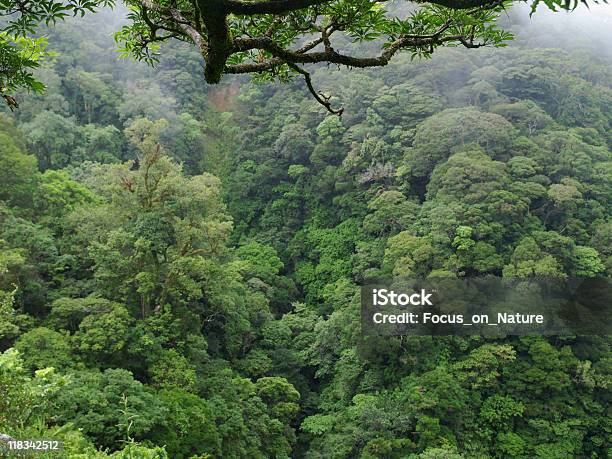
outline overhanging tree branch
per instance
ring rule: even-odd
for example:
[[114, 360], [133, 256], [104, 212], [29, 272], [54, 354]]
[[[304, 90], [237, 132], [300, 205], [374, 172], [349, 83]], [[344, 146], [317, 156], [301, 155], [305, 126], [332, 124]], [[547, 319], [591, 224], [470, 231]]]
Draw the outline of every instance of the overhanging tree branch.
[[[500, 44], [512, 36], [494, 27], [495, 16], [503, 7], [500, 0], [415, 0], [420, 7], [406, 18], [394, 17], [386, 10], [386, 0], [125, 0], [133, 9], [129, 23], [115, 37], [124, 44], [123, 51], [151, 63], [155, 60], [155, 43], [175, 38], [195, 44], [204, 61], [204, 78], [208, 83], [217, 84], [225, 73], [259, 73], [271, 78], [285, 78], [292, 72], [303, 76], [310, 92], [329, 111], [338, 112], [329, 105], [329, 99], [313, 89], [309, 71], [303, 65], [321, 63], [360, 68], [384, 66], [400, 51], [407, 51], [416, 56], [428, 56], [438, 47], [447, 44], [462, 45], [469, 48]], [[7, 7], [0, 6], [0, 14], [15, 13], [33, 23], [52, 20], [56, 10], [63, 14], [67, 11], [91, 10], [110, 4], [114, 0], [5, 0]], [[352, 41], [379, 41], [384, 44], [376, 56], [364, 56], [358, 51], [347, 51], [346, 47], [337, 47], [336, 35]], [[11, 21], [13, 30], [23, 26], [24, 20]]]
[[[326, 16], [315, 9], [324, 5], [338, 4], [338, 0], [273, 0], [261, 2], [249, 2], [241, 0], [192, 0], [193, 11], [187, 14], [176, 8], [158, 4], [155, 0], [134, 0], [140, 5], [143, 20], [149, 27], [150, 33], [154, 36], [156, 28], [147, 14], [148, 9], [155, 11], [162, 22], [175, 24], [188, 39], [197, 45], [205, 61], [205, 80], [213, 84], [219, 82], [224, 73], [243, 73], [268, 71], [282, 64], [303, 64], [324, 62], [361, 68], [387, 65], [391, 57], [399, 50], [408, 48], [425, 49], [455, 41], [467, 47], [478, 47], [484, 45], [474, 41], [474, 36], [460, 34], [442, 35], [454, 22], [447, 19], [438, 30], [428, 33], [403, 33], [397, 38], [391, 41], [380, 55], [375, 57], [357, 57], [338, 52], [331, 46], [330, 35], [339, 30], [350, 29], [355, 21], [362, 17], [369, 21], [368, 15], [375, 11], [375, 5], [380, 4], [380, 0], [374, 0], [353, 10], [349, 8], [348, 12], [331, 13], [331, 26], [320, 25]], [[275, 32], [280, 28], [282, 33], [292, 30], [297, 39], [300, 33], [307, 35], [310, 30], [320, 36], [307, 42], [297, 49], [291, 50], [278, 36], [283, 34]], [[432, 0], [460, 8], [487, 5], [499, 5], [499, 0]], [[269, 14], [273, 15], [284, 13], [289, 15], [285, 18], [276, 15], [264, 32], [257, 29], [257, 20], [250, 19], [245, 23], [241, 17]], [[229, 57], [242, 53], [248, 56], [251, 51], [259, 51], [259, 56], [254, 62], [228, 63]], [[306, 9], [312, 14], [312, 20], [300, 23], [304, 15], [293, 17], [291, 12]], [[140, 36], [140, 41], [143, 47], [156, 39]], [[323, 51], [312, 51], [321, 44], [325, 45]], [[243, 25], [237, 30], [231, 30], [234, 23]], [[188, 15], [194, 19], [191, 24], [187, 19]], [[376, 27], [366, 23], [364, 27]], [[381, 25], [387, 20], [380, 18]], [[344, 0], [349, 6], [351, 0]], [[268, 58], [261, 53], [269, 53]], [[238, 30], [240, 35], [234, 36]]]
[[[360, 68], [385, 66], [397, 52], [407, 47], [426, 47], [437, 46], [447, 42], [457, 42], [469, 48], [477, 48], [487, 44], [474, 42], [474, 32], [467, 35], [443, 35], [452, 25], [452, 20], [447, 20], [433, 33], [425, 35], [405, 35], [392, 42], [380, 55], [373, 57], [358, 57], [346, 55], [338, 52], [332, 47], [329, 37], [335, 28], [321, 30], [323, 36], [294, 51], [284, 49], [268, 37], [234, 39], [234, 46], [237, 51], [264, 50], [270, 53], [273, 57], [266, 61], [262, 62], [226, 66], [225, 72], [233, 74], [263, 72], [285, 64], [291, 69], [304, 77], [308, 89], [318, 103], [325, 107], [331, 114], [342, 115], [343, 108], [336, 109], [332, 108], [329, 97], [315, 90], [309, 72], [296, 64], [332, 63]], [[315, 52], [308, 52], [321, 43], [325, 45], [323, 51]]]

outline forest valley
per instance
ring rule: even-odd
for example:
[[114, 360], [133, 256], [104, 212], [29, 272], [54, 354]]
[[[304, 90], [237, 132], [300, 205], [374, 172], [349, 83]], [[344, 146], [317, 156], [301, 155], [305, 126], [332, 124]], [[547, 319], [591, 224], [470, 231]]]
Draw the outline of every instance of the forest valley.
[[311, 78], [344, 107], [342, 117], [328, 113], [298, 78], [277, 85], [252, 82], [245, 76], [226, 77], [218, 86], [205, 84], [200, 53], [193, 46], [173, 40], [165, 44], [156, 67], [117, 58], [112, 33], [122, 27], [119, 13], [106, 10], [44, 29], [52, 52], [35, 73], [48, 86], [44, 94], [13, 94], [19, 108], [2, 106], [0, 116], [0, 433], [14, 439], [61, 440], [63, 451], [37, 454], [42, 458], [362, 458], [458, 459], [463, 458], [605, 458], [612, 454], [612, 342], [608, 336], [505, 337], [375, 337], [361, 334], [359, 284], [368, 277], [595, 277], [612, 275], [612, 32], [603, 15], [588, 15], [589, 27], [569, 14], [546, 16], [506, 13], [499, 20], [516, 38], [503, 48], [439, 48], [430, 60], [399, 53], [385, 68], [349, 70], [315, 65]]

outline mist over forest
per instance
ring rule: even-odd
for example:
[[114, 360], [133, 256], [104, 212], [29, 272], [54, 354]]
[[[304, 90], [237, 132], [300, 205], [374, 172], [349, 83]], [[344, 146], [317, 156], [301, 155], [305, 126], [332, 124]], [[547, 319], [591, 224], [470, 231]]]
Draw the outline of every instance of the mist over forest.
[[[314, 87], [344, 112], [333, 116], [311, 96], [301, 75], [282, 82], [226, 74], [217, 85], [205, 83], [203, 58], [193, 45], [175, 40], [162, 44], [154, 67], [122, 56], [112, 35], [127, 23], [128, 9], [122, 5], [39, 29], [52, 53], [34, 73], [47, 87], [44, 93], [15, 92], [16, 107], [0, 104], [0, 436], [61, 441], [63, 451], [39, 453], [39, 457], [188, 459], [227, 458], [394, 458], [435, 459], [488, 458], [604, 458], [612, 456], [612, 342], [609, 336], [364, 336], [361, 332], [359, 284], [370, 278], [608, 278], [612, 273], [612, 6], [600, 3], [562, 13], [516, 4], [500, 15], [499, 26], [515, 34], [505, 47], [441, 47], [427, 60], [399, 52], [385, 67], [369, 69], [320, 64], [308, 66]], [[362, 55], [375, 54], [378, 44], [339, 42]], [[404, 3], [394, 2], [388, 8], [406, 10]]]

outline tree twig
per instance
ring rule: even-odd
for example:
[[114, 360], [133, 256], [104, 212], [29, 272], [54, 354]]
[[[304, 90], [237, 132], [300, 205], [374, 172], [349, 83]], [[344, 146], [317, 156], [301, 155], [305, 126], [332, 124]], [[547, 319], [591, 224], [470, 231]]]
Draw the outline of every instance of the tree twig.
[[299, 73], [304, 77], [307, 86], [310, 92], [316, 100], [319, 103], [326, 108], [326, 110], [332, 114], [336, 115], [341, 116], [345, 108], [334, 109], [330, 102], [331, 96], [326, 96], [320, 92], [317, 92], [314, 87], [311, 80], [310, 73], [305, 70], [294, 64], [288, 64], [290, 68]]

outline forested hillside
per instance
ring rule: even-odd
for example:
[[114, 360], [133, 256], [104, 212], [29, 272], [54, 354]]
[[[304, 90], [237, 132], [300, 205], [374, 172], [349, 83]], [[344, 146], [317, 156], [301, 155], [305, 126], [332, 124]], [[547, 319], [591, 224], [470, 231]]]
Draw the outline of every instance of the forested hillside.
[[18, 439], [54, 439], [63, 442], [63, 452], [40, 457], [93, 458], [421, 458], [605, 458], [612, 454], [612, 341], [607, 337], [363, 337], [360, 328], [359, 282], [371, 277], [477, 277], [609, 277], [612, 273], [612, 16], [603, 13], [555, 18], [509, 14], [501, 20], [517, 37], [506, 48], [469, 50], [449, 47], [422, 61], [402, 54], [384, 69], [341, 71], [321, 66], [311, 76], [345, 108], [341, 117], [328, 114], [298, 80], [282, 84], [251, 83], [247, 77], [233, 77], [214, 87], [203, 82], [201, 58], [192, 47], [176, 42], [167, 43], [156, 67], [118, 59], [111, 33], [121, 27], [121, 13], [108, 11], [46, 29], [53, 55], [36, 74], [48, 87], [43, 95], [19, 95], [19, 109], [0, 112], [0, 433]]

